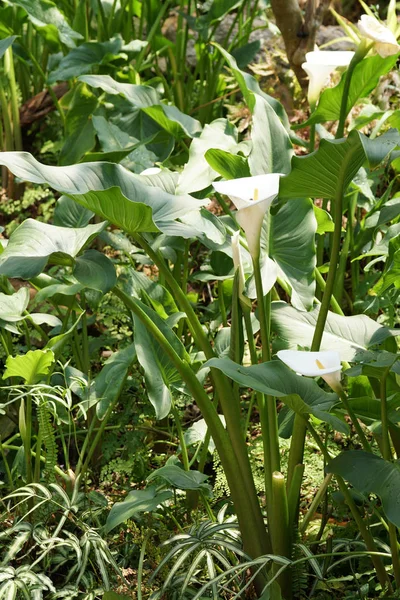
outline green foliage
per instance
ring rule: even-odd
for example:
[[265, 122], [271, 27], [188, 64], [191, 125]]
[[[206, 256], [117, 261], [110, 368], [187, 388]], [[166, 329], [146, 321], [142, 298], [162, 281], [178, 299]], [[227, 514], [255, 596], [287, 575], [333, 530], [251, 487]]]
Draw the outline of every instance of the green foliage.
[[[382, 58], [372, 40], [366, 57], [363, 44], [337, 86], [324, 91], [308, 120], [298, 121], [304, 109], [295, 93], [290, 121], [276, 95], [286, 99], [284, 74], [259, 80], [244, 69], [261, 46], [250, 34], [266, 7], [247, 1], [213, 0], [195, 5], [144, 0], [86, 1], [17, 0], [0, 6], [0, 125], [3, 241], [0, 250], [0, 336], [3, 385], [0, 390], [0, 465], [3, 508], [9, 512], [0, 532], [0, 598], [158, 599], [254, 597], [267, 598], [321, 597], [328, 588], [330, 597], [395, 597], [400, 590], [398, 460], [400, 455], [398, 338], [400, 205], [397, 186], [400, 145], [398, 103], [393, 92], [377, 99], [379, 77], [390, 74], [398, 55]], [[274, 353], [282, 347], [304, 351], [312, 369], [305, 370], [299, 353], [289, 369]], [[218, 178], [240, 180], [229, 199], [213, 193], [212, 182]], [[273, 199], [262, 176], [280, 173], [279, 199]], [[245, 217], [258, 228], [252, 240], [237, 230]], [[387, 24], [396, 29], [395, 1], [390, 2]], [[339, 120], [337, 139], [320, 124]], [[302, 140], [292, 132], [312, 125]]]

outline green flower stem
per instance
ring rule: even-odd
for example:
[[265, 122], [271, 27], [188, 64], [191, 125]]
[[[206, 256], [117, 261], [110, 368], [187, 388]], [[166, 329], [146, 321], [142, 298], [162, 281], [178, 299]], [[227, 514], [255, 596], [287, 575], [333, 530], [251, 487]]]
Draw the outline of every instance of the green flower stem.
[[[242, 431], [240, 406], [239, 402], [232, 402], [233, 391], [228, 379], [217, 369], [211, 369], [212, 380], [226, 421], [227, 428], [237, 462], [235, 469], [236, 473], [235, 477], [238, 478], [238, 469], [242, 479], [241, 484], [246, 491], [252, 510], [255, 521], [263, 528], [263, 522], [262, 515], [255, 487], [247, 450]], [[181, 311], [185, 312], [189, 328], [196, 344], [204, 353], [207, 360], [216, 357], [208, 339], [207, 335], [198, 319], [190, 302], [171, 272], [167, 265], [140, 234], [135, 234], [134, 238], [147, 254], [158, 268], [160, 273], [168, 284]]]
[[[358, 529], [369, 552], [376, 553], [376, 547], [373, 537], [360, 514], [360, 513], [346, 484], [340, 476], [336, 475], [336, 479], [338, 483], [340, 491], [341, 491], [356, 523]], [[374, 554], [372, 554], [371, 558], [380, 583], [383, 589], [387, 588], [389, 592], [393, 592], [390, 580], [383, 564], [380, 558]], [[331, 462], [331, 457], [319, 435], [312, 425], [307, 420], [307, 426], [311, 434], [325, 459], [327, 464]]]
[[228, 324], [227, 319], [227, 315], [225, 303], [224, 298], [223, 281], [219, 280], [217, 286], [218, 284], [218, 298], [221, 315], [223, 327], [227, 327]]
[[391, 369], [390, 365], [384, 372], [381, 379], [380, 384], [381, 415], [382, 441], [382, 455], [385, 460], [392, 460], [392, 455], [390, 439], [389, 434], [389, 426], [387, 410], [387, 402], [386, 383]]
[[329, 269], [328, 275], [315, 329], [311, 347], [311, 351], [319, 351], [327, 317], [332, 298], [340, 252], [343, 205], [343, 196], [346, 188], [345, 173], [341, 173], [341, 177], [338, 183], [336, 195], [333, 200], [334, 204], [334, 230], [333, 235]]
[[[385, 371], [381, 379], [380, 385], [381, 391], [380, 395], [381, 405], [381, 416], [382, 438], [382, 454], [384, 459], [389, 461], [392, 460], [392, 453], [390, 441], [387, 411], [387, 402], [386, 383], [391, 367], [388, 367]], [[400, 588], [400, 570], [399, 547], [397, 537], [397, 529], [395, 525], [389, 521], [388, 523], [389, 531], [389, 537], [393, 563], [393, 570], [397, 588]]]
[[288, 488], [287, 492], [288, 498], [289, 520], [289, 530], [290, 534], [293, 530], [293, 527], [297, 526], [298, 521], [300, 498], [300, 494], [302, 482], [305, 466], [304, 464], [297, 464], [293, 471], [290, 488]]
[[[273, 550], [274, 554], [290, 558], [291, 556], [291, 547], [289, 531], [289, 513], [286, 489], [285, 483], [285, 479], [282, 473], [275, 471], [272, 476], [272, 523], [279, 523], [279, 527], [272, 527], [271, 532]], [[282, 592], [283, 597], [288, 600], [292, 597], [292, 589], [290, 572], [286, 572], [283, 576], [279, 577], [278, 579]], [[279, 570], [278, 565], [274, 565], [274, 570]]]
[[325, 476], [325, 477], [314, 498], [304, 518], [301, 523], [300, 528], [300, 533], [305, 534], [308, 526], [325, 494], [334, 474], [330, 473]]
[[[318, 268], [315, 268], [314, 271], [316, 282], [321, 291], [324, 291], [326, 287], [326, 283], [323, 277]], [[331, 300], [331, 307], [334, 313], [338, 314], [344, 317], [344, 313], [341, 308], [334, 295], [332, 295]]]
[[217, 448], [227, 479], [232, 495], [246, 551], [253, 557], [259, 556], [268, 551], [269, 547], [262, 516], [261, 511], [255, 512], [253, 507], [252, 488], [248, 489], [247, 484], [243, 479], [230, 436], [223, 426], [214, 405], [210, 400], [206, 392], [188, 363], [182, 360], [168, 342], [162, 333], [144, 311], [136, 304], [134, 300], [117, 287], [112, 290], [136, 316], [140, 319], [149, 332], [160, 345], [167, 354], [195, 399], [205, 419]]
[[[270, 313], [271, 297], [268, 293], [265, 302], [264, 297], [259, 257], [253, 258], [253, 266], [257, 297], [257, 304], [260, 326], [262, 349], [262, 358], [264, 362], [271, 360], [270, 339], [270, 326], [269, 321]], [[280, 471], [280, 465], [279, 442], [276, 403], [274, 397], [267, 396], [265, 400], [267, 410], [268, 426], [268, 437], [271, 459], [271, 472]]]
[[176, 428], [181, 449], [181, 453], [183, 466], [184, 470], [189, 471], [190, 469], [189, 460], [186, 443], [184, 437], [184, 433], [181, 425], [179, 413], [175, 406], [171, 405], [171, 412], [173, 416], [175, 423]]
[[348, 99], [353, 72], [358, 63], [361, 62], [368, 52], [373, 44], [367, 44], [366, 41], [362, 40], [357, 49], [349, 65], [345, 75], [346, 76], [341, 103], [339, 121], [336, 135], [336, 139], [342, 138], [344, 134], [345, 122], [351, 107], [348, 109]]
[[[268, 441], [269, 439], [268, 416], [266, 408], [266, 400], [264, 395], [260, 392], [256, 392], [257, 401], [260, 418], [261, 429], [263, 441], [264, 474], [267, 511], [267, 515], [271, 513], [270, 505], [272, 496], [272, 470], [270, 449]], [[242, 303], [242, 310], [244, 318], [251, 360], [252, 365], [258, 364], [258, 358], [251, 321], [251, 310], [249, 306]]]
[[359, 437], [364, 450], [368, 452], [372, 452], [372, 448], [365, 435], [362, 429], [358, 419], [351, 406], [349, 402], [346, 394], [342, 388], [338, 393], [356, 431]]

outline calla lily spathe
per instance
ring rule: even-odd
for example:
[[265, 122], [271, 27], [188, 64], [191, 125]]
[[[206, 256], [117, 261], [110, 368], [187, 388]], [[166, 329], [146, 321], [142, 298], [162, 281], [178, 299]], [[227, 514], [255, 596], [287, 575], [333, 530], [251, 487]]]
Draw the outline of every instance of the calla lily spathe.
[[308, 96], [308, 100], [311, 107], [314, 108], [318, 101], [321, 92], [323, 88], [329, 81], [330, 76], [337, 68], [348, 66], [355, 53], [351, 51], [325, 51], [315, 50], [306, 54], [306, 62], [302, 64], [302, 67], [309, 77]]
[[396, 54], [400, 51], [400, 47], [393, 32], [373, 16], [364, 14], [361, 17], [357, 25], [362, 36], [375, 42], [375, 49], [380, 56], [384, 58]]
[[213, 187], [217, 192], [228, 196], [237, 208], [236, 219], [244, 231], [247, 240], [249, 251], [253, 259], [258, 257], [260, 253], [260, 237], [263, 220], [265, 215], [268, 211], [272, 202], [279, 192], [279, 182], [280, 174], [274, 173], [217, 182], [213, 182]]
[[281, 350], [277, 354], [280, 360], [297, 373], [297, 374], [310, 377], [322, 377], [331, 388], [338, 393], [341, 389], [341, 372], [342, 368], [339, 353], [335, 351], [325, 351], [313, 352], [303, 351]]

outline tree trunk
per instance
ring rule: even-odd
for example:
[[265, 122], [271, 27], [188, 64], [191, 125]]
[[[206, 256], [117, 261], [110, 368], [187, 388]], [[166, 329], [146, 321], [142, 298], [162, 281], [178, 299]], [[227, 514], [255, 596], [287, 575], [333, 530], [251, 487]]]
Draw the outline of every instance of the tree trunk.
[[304, 14], [300, 8], [298, 0], [271, 0], [271, 6], [275, 17], [276, 23], [281, 32], [285, 45], [287, 55], [290, 65], [303, 88], [307, 87], [307, 77], [301, 66], [305, 59], [305, 54], [314, 49], [317, 30], [322, 23], [325, 14], [329, 7], [331, 0], [308, 0], [306, 6]]

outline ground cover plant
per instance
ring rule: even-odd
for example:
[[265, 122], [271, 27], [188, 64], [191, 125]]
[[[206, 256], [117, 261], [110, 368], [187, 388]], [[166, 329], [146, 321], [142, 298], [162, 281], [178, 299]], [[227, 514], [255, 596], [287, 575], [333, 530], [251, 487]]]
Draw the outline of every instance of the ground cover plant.
[[[136, 1], [9, 0], [0, 4], [1, 126], [0, 358], [3, 370], [0, 391], [0, 598], [202, 599], [395, 598], [400, 594], [399, 526], [400, 516], [399, 241], [400, 110], [398, 92], [399, 27], [394, 0], [383, 6], [355, 5], [346, 16], [335, 4], [329, 14], [340, 26], [345, 49], [313, 48], [319, 25], [328, 14], [329, 2], [293, 3], [292, 14], [311, 29], [294, 45], [280, 5], [216, 0], [208, 3]], [[259, 29], [272, 35], [280, 63], [272, 69], [271, 49], [260, 55]], [[267, 72], [267, 83], [255, 75]], [[281, 28], [288, 58], [277, 27]]]

